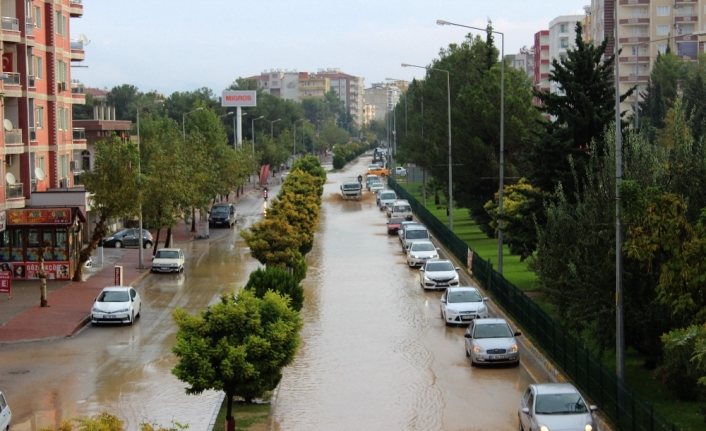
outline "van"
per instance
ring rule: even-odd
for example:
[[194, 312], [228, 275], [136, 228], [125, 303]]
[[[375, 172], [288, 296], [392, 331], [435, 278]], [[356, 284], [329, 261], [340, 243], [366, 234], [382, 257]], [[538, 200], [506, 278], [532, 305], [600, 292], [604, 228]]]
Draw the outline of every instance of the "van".
[[407, 253], [412, 243], [416, 241], [430, 241], [431, 238], [428, 231], [425, 226], [419, 225], [409, 225], [404, 230], [403, 236], [401, 236], [402, 248], [403, 252]]
[[397, 200], [392, 203], [390, 212], [388, 212], [389, 217], [402, 217], [408, 220], [412, 220], [413, 215], [412, 211], [411, 206], [408, 201], [404, 200]]
[[380, 211], [384, 210], [394, 202], [398, 199], [395, 192], [390, 190], [384, 190], [378, 193], [378, 204]]
[[12, 413], [2, 392], [0, 392], [0, 430], [4, 431], [9, 429], [11, 422], [12, 417]]

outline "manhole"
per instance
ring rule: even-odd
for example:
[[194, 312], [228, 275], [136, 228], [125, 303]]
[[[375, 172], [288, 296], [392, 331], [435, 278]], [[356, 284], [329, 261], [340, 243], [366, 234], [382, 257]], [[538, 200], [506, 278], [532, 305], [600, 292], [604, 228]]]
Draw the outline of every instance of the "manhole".
[[8, 372], [8, 374], [13, 375], [21, 375], [26, 374], [30, 372], [29, 370], [14, 370], [16, 371], [12, 371]]

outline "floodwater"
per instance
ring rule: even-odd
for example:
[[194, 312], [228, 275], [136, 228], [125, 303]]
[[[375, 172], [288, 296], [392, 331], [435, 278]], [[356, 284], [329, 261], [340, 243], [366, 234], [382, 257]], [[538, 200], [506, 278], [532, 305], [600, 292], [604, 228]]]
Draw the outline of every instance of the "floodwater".
[[194, 314], [218, 300], [219, 296], [245, 284], [250, 272], [260, 265], [251, 257], [237, 230], [261, 218], [263, 209], [263, 200], [258, 194], [251, 194], [237, 203], [239, 219], [235, 229], [211, 229], [210, 239], [192, 241], [183, 248], [188, 260], [183, 274], [156, 274], [146, 277], [137, 287], [143, 301], [141, 317], [133, 326], [115, 326], [87, 327], [75, 337], [56, 341], [6, 345], [0, 347], [0, 384], [13, 412], [13, 431], [33, 431], [45, 426], [55, 426], [63, 420], [95, 414], [105, 411], [119, 415], [127, 430], [135, 430], [144, 422], [170, 425], [172, 421], [189, 425], [189, 429], [206, 430], [219, 398], [218, 392], [210, 391], [197, 396], [184, 394], [186, 385], [170, 373], [177, 360], [170, 351], [175, 341], [176, 328], [170, 313], [175, 307], [181, 307]]
[[309, 272], [305, 284], [304, 326], [299, 354], [294, 363], [285, 370], [277, 397], [273, 423], [274, 430], [517, 430], [517, 411], [521, 394], [533, 380], [525, 367], [471, 368], [464, 351], [464, 328], [446, 327], [440, 317], [439, 299], [442, 292], [426, 292], [419, 286], [419, 271], [408, 267], [397, 236], [388, 236], [386, 232], [386, 216], [376, 208], [374, 194], [364, 193], [362, 201], [343, 201], [339, 195], [340, 182], [364, 171], [369, 162], [365, 157], [342, 173], [330, 174], [325, 188], [321, 223], [314, 248], [308, 257]]

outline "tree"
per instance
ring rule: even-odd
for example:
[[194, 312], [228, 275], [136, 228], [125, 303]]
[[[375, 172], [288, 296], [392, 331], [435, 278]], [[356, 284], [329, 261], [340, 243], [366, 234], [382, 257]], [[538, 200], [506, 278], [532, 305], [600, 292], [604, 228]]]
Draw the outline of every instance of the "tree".
[[106, 224], [107, 220], [116, 218], [138, 216], [141, 199], [137, 168], [138, 162], [138, 148], [130, 142], [125, 142], [114, 134], [109, 140], [96, 142], [94, 170], [84, 172], [81, 177], [81, 181], [84, 185], [86, 190], [92, 197], [92, 205], [99, 217], [92, 237], [88, 244], [82, 248], [73, 281], [82, 281], [84, 265], [93, 253], [102, 239], [108, 232]]
[[241, 235], [249, 246], [253, 257], [264, 265], [278, 267], [282, 269], [289, 268], [293, 268], [301, 257], [299, 249], [302, 245], [302, 237], [285, 219], [281, 218], [268, 219], [251, 225], [250, 232], [241, 229]]
[[297, 312], [300, 311], [304, 303], [304, 290], [293, 276], [280, 268], [272, 267], [273, 268], [259, 269], [251, 272], [249, 279], [244, 289], [253, 291], [255, 296], [262, 299], [268, 291], [272, 291], [282, 296], [287, 296], [290, 301], [290, 307]]
[[254, 292], [244, 289], [237, 294], [222, 295], [219, 303], [210, 306], [194, 317], [181, 308], [174, 309], [173, 316], [178, 328], [175, 346], [172, 350], [179, 360], [171, 373], [189, 385], [186, 389], [186, 394], [199, 394], [210, 388], [226, 392], [227, 408], [226, 418], [230, 422], [234, 422], [232, 414], [232, 400], [234, 396], [242, 397], [248, 403], [276, 387], [282, 377], [282, 369], [293, 361], [300, 343], [299, 333], [302, 323], [299, 313], [289, 308], [289, 300], [273, 292], [267, 292], [262, 299], [255, 297]]
[[684, 62], [671, 51], [668, 51], [664, 54], [658, 54], [649, 77], [647, 88], [643, 94], [643, 101], [639, 103], [640, 117], [640, 127], [645, 130], [650, 141], [653, 142], [656, 131], [664, 127], [664, 120], [668, 111], [673, 105], [678, 93], [679, 83], [683, 73], [683, 68]]

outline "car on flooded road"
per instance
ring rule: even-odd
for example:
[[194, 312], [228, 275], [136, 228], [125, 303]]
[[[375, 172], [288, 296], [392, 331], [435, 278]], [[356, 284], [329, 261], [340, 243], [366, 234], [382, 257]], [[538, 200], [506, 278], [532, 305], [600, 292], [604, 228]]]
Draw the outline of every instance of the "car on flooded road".
[[420, 269], [420, 284], [423, 289], [445, 289], [454, 286], [458, 286], [459, 282], [459, 276], [458, 272], [459, 268], [454, 266], [452, 262], [448, 260], [428, 260]]
[[518, 413], [519, 421], [519, 430], [524, 431], [534, 430], [545, 431], [557, 430], [576, 431], [593, 431], [594, 425], [592, 413], [598, 408], [594, 405], [588, 406], [578, 390], [572, 385], [568, 383], [546, 383], [542, 384], [531, 384], [522, 396]]
[[158, 250], [156, 254], [153, 258], [151, 272], [180, 272], [184, 270], [185, 257], [181, 249], [175, 248], [163, 248], [165, 249]]
[[483, 297], [475, 287], [448, 287], [440, 299], [440, 309], [441, 318], [445, 321], [446, 326], [468, 324], [476, 318], [488, 318], [488, 308], [485, 303], [489, 299]]
[[401, 224], [404, 220], [403, 218], [395, 217], [390, 219], [389, 219], [387, 223], [387, 232], [389, 235], [393, 235], [397, 233], [400, 228]]
[[8, 431], [10, 427], [12, 419], [12, 413], [4, 396], [0, 390], [0, 431]]
[[520, 357], [517, 341], [515, 337], [520, 336], [521, 332], [513, 332], [506, 320], [500, 318], [474, 319], [470, 324], [465, 334], [465, 344], [466, 356], [470, 357], [471, 365], [497, 363], [510, 363], [515, 365], [519, 365]]
[[438, 253], [439, 249], [435, 247], [431, 241], [417, 241], [412, 243], [407, 253], [407, 263], [409, 267], [422, 266], [427, 260], [434, 259], [438, 259], [439, 255]]
[[106, 323], [115, 324], [120, 323], [133, 324], [136, 318], [140, 318], [141, 308], [141, 298], [134, 288], [127, 286], [114, 286], [104, 288], [95, 300], [91, 312], [91, 321], [93, 325], [100, 323]]
[[374, 193], [376, 193], [385, 189], [385, 187], [383, 183], [379, 182], [371, 182], [369, 188], [370, 191]]

